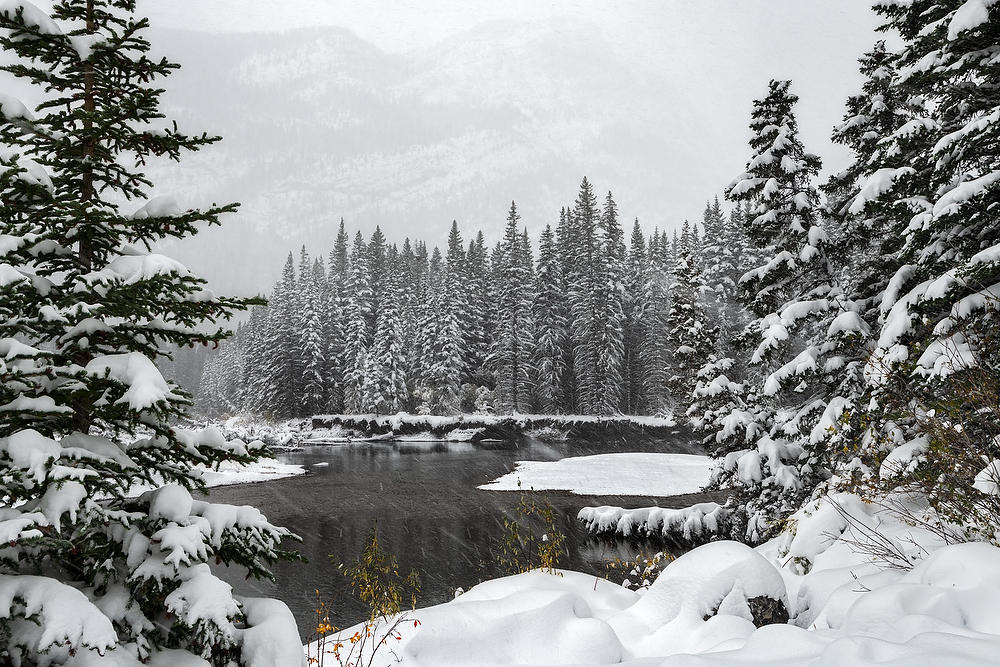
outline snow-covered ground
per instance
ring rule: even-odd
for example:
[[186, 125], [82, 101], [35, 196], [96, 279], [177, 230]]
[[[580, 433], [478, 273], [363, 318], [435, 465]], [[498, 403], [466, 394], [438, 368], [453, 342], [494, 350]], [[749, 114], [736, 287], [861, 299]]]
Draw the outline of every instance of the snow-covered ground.
[[550, 462], [534, 461], [519, 461], [515, 470], [488, 484], [482, 485], [480, 489], [497, 491], [542, 490], [563, 490], [582, 495], [608, 495], [669, 496], [700, 492], [709, 481], [711, 458], [704, 456], [667, 453], [614, 453], [570, 458]]
[[242, 465], [228, 462], [220, 465], [218, 469], [203, 469], [202, 476], [208, 486], [212, 487], [233, 484], [251, 483], [269, 481], [298, 475], [306, 473], [304, 466], [293, 464], [284, 464], [272, 458], [266, 458], [249, 465]]
[[[796, 515], [796, 529], [755, 549], [730, 541], [713, 542], [685, 554], [669, 565], [647, 591], [634, 592], [604, 579], [573, 572], [534, 572], [485, 582], [445, 604], [409, 612], [375, 664], [386, 662], [404, 667], [481, 667], [555, 665], [625, 665], [636, 667], [706, 665], [818, 665], [842, 666], [875, 665], [924, 666], [995, 665], [1000, 649], [1000, 549], [983, 543], [945, 545], [933, 533], [913, 528], [854, 496], [838, 495], [834, 503], [818, 500]], [[346, 654], [357, 626], [339, 634]], [[789, 622], [769, 611], [783, 606], [790, 614]], [[763, 626], [762, 618], [769, 613], [780, 622]], [[877, 529], [882, 538], [872, 539], [870, 529]]]
[[[195, 467], [195, 472], [200, 475], [205, 482], [207, 487], [214, 487], [237, 484], [254, 483], [275, 480], [305, 474], [305, 466], [293, 464], [285, 464], [271, 458], [263, 458], [252, 464], [245, 465], [229, 462], [221, 463], [217, 469], [201, 466]], [[130, 489], [129, 496], [136, 496], [158, 487], [151, 485], [140, 485]]]

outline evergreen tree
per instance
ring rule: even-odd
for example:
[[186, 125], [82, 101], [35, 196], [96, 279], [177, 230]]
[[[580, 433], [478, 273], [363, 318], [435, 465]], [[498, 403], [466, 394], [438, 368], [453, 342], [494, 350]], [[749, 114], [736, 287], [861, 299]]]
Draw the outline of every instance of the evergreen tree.
[[274, 394], [274, 386], [271, 379], [269, 360], [273, 352], [272, 341], [268, 338], [267, 325], [268, 319], [267, 308], [256, 306], [251, 309], [243, 341], [245, 351], [240, 369], [240, 383], [239, 404], [242, 409], [255, 414], [270, 414], [272, 398]]
[[599, 268], [600, 250], [598, 243], [598, 222], [601, 217], [597, 201], [589, 181], [584, 177], [573, 211], [568, 217], [567, 234], [567, 272], [568, 295], [571, 311], [571, 331], [573, 346], [573, 367], [576, 384], [576, 410], [588, 414], [598, 413], [603, 406], [603, 387], [599, 343], [603, 335], [604, 304], [600, 301], [603, 273]]
[[644, 348], [649, 344], [649, 320], [651, 289], [650, 265], [646, 242], [637, 218], [634, 223], [630, 241], [626, 273], [626, 283], [623, 302], [624, 320], [623, 356], [626, 375], [622, 410], [628, 414], [643, 414], [649, 407], [646, 393], [648, 372], [643, 353]]
[[328, 405], [326, 390], [326, 363], [322, 315], [324, 303], [329, 299], [324, 299], [326, 279], [324, 270], [320, 261], [316, 259], [311, 270], [303, 270], [308, 280], [300, 280], [302, 329], [300, 338], [303, 376], [301, 382], [302, 391], [301, 396], [302, 414], [307, 416], [319, 413]]
[[349, 413], [361, 413], [365, 409], [362, 388], [368, 363], [369, 348], [371, 344], [371, 332], [369, 328], [370, 313], [372, 309], [372, 292], [368, 264], [368, 250], [362, 236], [359, 231], [355, 237], [350, 258], [350, 279], [348, 283], [344, 309], [345, 327], [344, 372], [344, 400], [345, 410]]
[[298, 284], [292, 254], [289, 253], [279, 282], [274, 289], [268, 310], [267, 335], [271, 352], [266, 359], [271, 391], [268, 411], [279, 418], [286, 418], [303, 415], [303, 409], [300, 390], [303, 374], [299, 317], [300, 300], [297, 293]]
[[672, 361], [669, 383], [672, 397], [686, 407], [690, 396], [695, 387], [698, 372], [714, 352], [718, 328], [709, 323], [708, 315], [700, 302], [705, 292], [705, 286], [700, 273], [689, 260], [688, 251], [682, 251], [674, 273], [674, 282], [671, 286], [671, 306], [667, 316], [667, 338]]
[[843, 295], [834, 279], [824, 251], [828, 240], [819, 218], [819, 196], [813, 182], [820, 166], [818, 157], [806, 152], [800, 142], [793, 108], [798, 99], [789, 92], [790, 81], [771, 81], [767, 97], [755, 102], [751, 122], [753, 155], [744, 174], [737, 178], [726, 193], [731, 200], [753, 202], [753, 209], [745, 224], [748, 236], [765, 257], [765, 262], [740, 278], [746, 301], [756, 318], [748, 325], [744, 339], [752, 352], [750, 359], [763, 381], [748, 392], [749, 410], [740, 413], [743, 448], [738, 455], [726, 458], [721, 478], [734, 489], [733, 504], [744, 515], [734, 523], [750, 542], [765, 539], [775, 531], [775, 520], [794, 512], [819, 483], [829, 476], [827, 452], [810, 439], [810, 432], [826, 411], [829, 383], [823, 357], [828, 352], [810, 327], [846, 307]]
[[625, 287], [625, 248], [623, 231], [618, 219], [617, 205], [609, 191], [598, 226], [599, 240], [599, 278], [595, 286], [598, 291], [596, 301], [603, 306], [599, 324], [598, 357], [600, 390], [595, 408], [599, 414], [614, 414], [621, 411], [625, 387], [625, 320], [624, 309]]
[[572, 302], [570, 298], [570, 281], [578, 278], [577, 267], [573, 266], [575, 232], [570, 212], [564, 206], [560, 211], [560, 216], [556, 231], [556, 251], [559, 261], [561, 291], [565, 298], [566, 333], [563, 343], [563, 365], [565, 369], [561, 392], [565, 411], [571, 413], [578, 412], [575, 354], [575, 338], [573, 334], [573, 325]]
[[541, 236], [533, 311], [537, 340], [534, 363], [537, 371], [537, 393], [541, 412], [547, 414], [560, 413], [567, 409], [563, 393], [567, 369], [565, 363], [565, 351], [568, 334], [566, 326], [564, 287], [554, 234], [551, 226], [547, 225]]
[[[153, 363], [165, 349], [217, 343], [230, 334], [220, 323], [257, 301], [216, 297], [185, 266], [147, 249], [168, 238], [185, 238], [236, 209], [235, 205], [180, 211], [164, 199], [146, 200], [152, 184], [139, 169], [155, 156], [175, 159], [216, 141], [216, 137], [183, 135], [159, 112], [160, 82], [178, 66], [148, 56], [147, 20], [137, 16], [131, 0], [58, 0], [49, 16], [28, 3], [7, 3], [0, 11], [0, 46], [10, 57], [2, 69], [36, 87], [43, 101], [33, 113], [6, 97], [1, 105], [0, 142], [21, 159], [4, 159], [1, 185], [0, 358], [4, 359], [0, 392], [0, 457], [4, 471], [0, 494], [7, 531], [0, 571], [8, 592], [0, 606], [0, 660], [11, 665], [109, 661], [120, 663], [206, 660], [213, 665], [249, 664], [241, 642], [262, 622], [288, 648], [300, 643], [294, 626], [268, 611], [277, 604], [240, 598], [211, 569], [217, 561], [242, 568], [252, 577], [267, 577], [285, 531], [269, 524], [260, 513], [249, 509], [238, 522], [208, 520], [227, 513], [227, 507], [193, 500], [190, 492], [204, 487], [194, 465], [254, 461], [263, 451], [175, 427], [191, 402], [189, 395], [164, 379]], [[130, 490], [146, 484], [163, 488], [129, 499]], [[121, 210], [128, 200], [147, 201], [137, 212]]]
[[[968, 436], [964, 448], [990, 442], [999, 428], [994, 411], [978, 409], [968, 391], [968, 379], [1000, 366], [996, 342], [1000, 276], [1000, 227], [996, 215], [1000, 202], [1000, 88], [997, 84], [1000, 68], [994, 55], [1000, 47], [1000, 23], [995, 5], [919, 0], [910, 3], [875, 7], [904, 43], [896, 55], [887, 56], [878, 45], [863, 64], [869, 77], [853, 108], [876, 98], [887, 108], [883, 114], [863, 114], [863, 121], [874, 129], [897, 128], [882, 141], [868, 142], [845, 131], [838, 132], [858, 153], [851, 175], [858, 193], [846, 209], [848, 227], [880, 231], [871, 247], [872, 262], [857, 272], [860, 294], [873, 311], [867, 319], [875, 325], [871, 356], [865, 373], [869, 391], [857, 403], [868, 408], [862, 422], [868, 427], [860, 441], [863, 461], [877, 465], [885, 455], [885, 442], [904, 444], [923, 452], [909, 479], [938, 479], [947, 474], [952, 493], [975, 497], [974, 479], [984, 458], [997, 458], [996, 446], [988, 445], [971, 456], [936, 436], [933, 424], [917, 416], [936, 406], [953, 411], [946, 419], [962, 424]], [[948, 519], [969, 522], [972, 510]], [[935, 505], [940, 495], [929, 496]]]
[[670, 253], [670, 243], [665, 232], [655, 232], [649, 255], [649, 294], [648, 305], [644, 314], [646, 339], [639, 351], [639, 361], [643, 369], [643, 383], [641, 391], [647, 411], [653, 414], [668, 414], [672, 408], [669, 386], [670, 373], [669, 368], [672, 357], [668, 339], [669, 329], [668, 315], [670, 308], [670, 297], [669, 288], [672, 277], [673, 262]]
[[463, 333], [466, 376], [465, 380], [473, 385], [484, 386], [489, 383], [488, 374], [483, 369], [492, 345], [493, 331], [493, 307], [490, 298], [490, 278], [488, 257], [483, 232], [478, 232], [475, 239], [470, 243], [466, 259], [466, 276], [467, 310], [463, 319]]
[[386, 272], [381, 285], [382, 297], [377, 316], [372, 343], [367, 358], [360, 390], [363, 411], [378, 414], [390, 414], [400, 411], [408, 400], [405, 371], [405, 358], [400, 344], [401, 328], [396, 297], [395, 278], [392, 272]]
[[505, 412], [512, 413], [526, 410], [530, 406], [533, 392], [531, 377], [531, 360], [533, 352], [533, 342], [531, 334], [531, 304], [530, 257], [525, 257], [523, 241], [518, 231], [519, 215], [513, 201], [508, 216], [504, 236], [495, 255], [495, 279], [497, 283], [497, 328], [493, 347], [488, 363], [496, 378], [496, 396], [497, 408]]
[[341, 219], [335, 244], [328, 261], [329, 271], [327, 283], [326, 306], [324, 313], [325, 335], [324, 349], [326, 362], [325, 375], [326, 379], [325, 386], [329, 400], [328, 409], [337, 414], [345, 410], [344, 386], [345, 362], [345, 312], [348, 282], [350, 278], [349, 251], [349, 236]]

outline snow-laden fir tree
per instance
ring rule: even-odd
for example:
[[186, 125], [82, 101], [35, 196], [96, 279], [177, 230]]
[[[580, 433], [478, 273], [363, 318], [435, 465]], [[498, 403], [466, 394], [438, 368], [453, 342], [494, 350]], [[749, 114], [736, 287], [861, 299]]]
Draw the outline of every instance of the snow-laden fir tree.
[[647, 408], [646, 388], [648, 375], [647, 368], [643, 358], [643, 350], [648, 343], [651, 281], [650, 266], [646, 240], [637, 218], [633, 225], [627, 261], [623, 308], [624, 319], [623, 358], [625, 372], [622, 409], [625, 414], [643, 414]]
[[[464, 358], [466, 374], [463, 381], [475, 385], [483, 386], [489, 383], [488, 374], [484, 369], [484, 363], [491, 349], [494, 323], [494, 313], [490, 299], [490, 280], [488, 254], [482, 232], [478, 232], [474, 240], [470, 242], [466, 258], [466, 278], [467, 310], [462, 317], [463, 337], [465, 344]], [[466, 408], [471, 410], [472, 406], [468, 404]]]
[[[2, 552], [0, 559], [0, 663], [22, 665], [193, 663], [198, 656], [213, 665], [297, 664], [302, 652], [291, 614], [280, 602], [240, 597], [211, 570], [217, 562], [245, 569], [249, 576], [266, 577], [287, 532], [269, 524], [257, 510], [195, 501], [190, 493], [204, 484], [194, 465], [255, 460], [263, 448], [225, 440], [216, 432], [189, 433], [172, 425], [190, 405], [190, 397], [160, 374], [153, 364], [163, 349], [219, 342], [229, 334], [219, 323], [254, 302], [215, 296], [185, 266], [147, 249], [163, 239], [190, 237], [200, 224], [214, 224], [235, 205], [183, 210], [162, 197], [147, 200], [152, 184], [139, 169], [154, 156], [176, 159], [216, 140], [213, 136], [185, 136], [159, 111], [160, 83], [177, 66], [148, 56], [147, 25], [130, 0], [59, 0], [48, 15], [29, 3], [16, 0], [0, 7], [0, 45], [9, 58], [2, 69], [34, 85], [43, 102], [32, 112], [5, 95], [0, 122], [3, 168], [0, 216], [0, 413]], [[165, 486], [135, 497], [129, 492], [143, 485]]]
[[599, 413], [604, 404], [600, 349], [605, 311], [601, 297], [603, 290], [598, 228], [601, 213], [591, 185], [584, 177], [572, 212], [567, 217], [567, 274], [568, 298], [571, 310], [571, 333], [573, 345], [573, 368], [576, 381], [576, 411], [589, 414]]
[[385, 270], [380, 286], [381, 296], [371, 344], [367, 356], [360, 388], [361, 412], [379, 414], [393, 414], [402, 410], [408, 399], [404, 353], [401, 346], [401, 323], [393, 272]]
[[890, 367], [916, 362], [914, 371], [930, 380], [976, 364], [995, 363], [995, 347], [981, 344], [994, 325], [1000, 255], [996, 249], [1000, 234], [997, 212], [1000, 202], [1000, 89], [996, 54], [1000, 49], [1000, 17], [990, 3], [931, 2], [924, 0], [892, 7], [881, 5], [877, 8], [906, 42], [899, 56], [894, 94], [904, 99], [910, 117], [911, 137], [900, 136], [885, 161], [897, 164], [872, 173], [855, 206], [874, 194], [884, 201], [905, 201], [911, 210], [899, 267], [891, 281], [892, 291], [883, 301], [884, 321], [878, 341], [879, 352], [872, 363]]
[[565, 362], [565, 352], [568, 335], [566, 317], [566, 300], [560, 262], [557, 253], [556, 240], [551, 225], [547, 225], [541, 236], [535, 281], [533, 313], [536, 335], [534, 358], [537, 381], [536, 391], [541, 413], [554, 414], [565, 412], [566, 407], [564, 392], [567, 370]]
[[[465, 314], [469, 312], [468, 273], [468, 260], [462, 236], [458, 226], [457, 221], [453, 221], [448, 234], [445, 271], [445, 280], [446, 294], [450, 304], [450, 309], [456, 319], [456, 324], [459, 328], [459, 332], [457, 357], [460, 365], [464, 366], [461, 361], [466, 355], [465, 351], [469, 346], [465, 339], [472, 334], [460, 323], [465, 321]], [[467, 370], [460, 366], [459, 371], [460, 377], [464, 379], [469, 377]]]
[[318, 258], [311, 267], [305, 266], [300, 268], [300, 298], [301, 314], [300, 348], [302, 373], [300, 402], [302, 410], [301, 415], [306, 416], [320, 413], [328, 404], [327, 391], [325, 329], [323, 320], [324, 306], [329, 300], [326, 294], [326, 276], [322, 265]]
[[670, 288], [674, 261], [669, 251], [670, 245], [665, 232], [655, 231], [650, 243], [649, 254], [649, 301], [644, 315], [645, 323], [645, 342], [639, 350], [639, 356], [644, 375], [642, 391], [647, 412], [654, 414], [667, 414], [671, 411], [674, 400], [671, 396], [669, 381], [670, 375], [669, 369], [672, 357], [668, 336], [669, 332]]
[[[738, 527], [745, 523], [746, 539], [754, 542], [770, 536], [776, 528], [775, 520], [794, 512], [818, 484], [829, 476], [827, 453], [812, 436], [813, 428], [827, 417], [829, 377], [838, 368], [827, 366], [824, 323], [845, 308], [844, 296], [834, 280], [825, 252], [828, 237], [821, 225], [819, 196], [814, 181], [820, 165], [818, 157], [806, 152], [800, 140], [793, 108], [798, 98], [789, 92], [790, 81], [771, 81], [766, 98], [754, 102], [750, 144], [753, 154], [745, 170], [728, 189], [727, 196], [734, 202], [751, 202], [751, 212], [745, 223], [748, 237], [760, 250], [765, 262], [747, 272], [740, 280], [747, 304], [755, 317], [744, 334], [756, 385], [747, 391], [748, 408], [739, 412], [742, 443], [725, 457], [718, 472], [720, 481], [734, 489], [732, 505], [746, 515], [735, 522]], [[845, 326], [857, 326], [857, 316], [846, 315]], [[719, 433], [734, 426], [729, 422], [715, 426]]]
[[269, 353], [262, 361], [265, 365], [264, 372], [268, 374], [268, 382], [272, 395], [263, 397], [267, 404], [267, 411], [280, 419], [302, 415], [302, 394], [303, 362], [300, 332], [301, 328], [300, 298], [293, 256], [289, 252], [281, 277], [272, 294], [267, 313], [266, 333]]
[[251, 309], [242, 341], [245, 351], [242, 357], [242, 365], [238, 369], [240, 381], [239, 404], [241, 410], [255, 414], [267, 414], [273, 393], [273, 389], [266, 361], [272, 353], [271, 341], [267, 337], [267, 308], [260, 306], [255, 306]]
[[599, 328], [598, 359], [600, 388], [596, 410], [600, 414], [619, 414], [623, 408], [626, 375], [624, 338], [625, 334], [625, 321], [624, 308], [626, 269], [625, 265], [626, 255], [623, 230], [619, 221], [617, 206], [610, 191], [606, 196], [604, 207], [598, 223], [599, 260], [598, 267], [600, 273], [596, 287], [599, 291], [598, 301], [603, 307]]
[[[446, 269], [445, 275], [429, 272], [425, 278], [423, 311], [419, 321], [417, 344], [419, 348], [419, 361], [411, 369], [420, 374], [416, 383], [419, 401], [418, 410], [431, 414], [448, 415], [460, 412], [461, 354], [461, 333], [459, 323], [459, 306], [452, 290], [456, 281]], [[432, 264], [438, 268], [442, 262], [439, 251], [435, 248], [435, 254]]]
[[671, 359], [669, 385], [672, 394], [686, 410], [687, 398], [695, 385], [698, 372], [715, 350], [718, 328], [712, 323], [703, 303], [706, 288], [700, 272], [695, 266], [686, 250], [682, 250], [674, 272], [674, 280], [670, 287], [671, 299], [670, 308], [666, 317], [668, 349]]
[[240, 413], [242, 408], [241, 383], [241, 370], [245, 363], [245, 352], [247, 348], [245, 340], [245, 326], [242, 332], [238, 331], [231, 340], [221, 344], [217, 353], [206, 361], [199, 384], [196, 404], [208, 410], [213, 414], [230, 415]]
[[344, 412], [345, 334], [345, 306], [348, 282], [350, 277], [349, 254], [349, 238], [342, 218], [335, 243], [329, 255], [326, 301], [323, 319], [325, 327], [325, 340], [324, 351], [326, 362], [325, 370], [326, 390], [329, 400], [328, 410], [334, 413]]
[[[1000, 72], [1000, 15], [994, 3], [916, 0], [910, 3], [878, 3], [876, 9], [903, 41], [903, 49], [886, 60], [895, 70], [879, 77], [875, 68], [863, 93], [867, 98], [880, 94], [895, 117], [883, 121], [881, 126], [899, 126], [890, 136], [869, 146], [855, 140], [858, 195], [849, 204], [847, 224], [895, 233], [873, 249], [881, 273], [866, 293], [878, 309], [873, 337], [875, 350], [868, 362], [867, 431], [861, 442], [861, 457], [876, 471], [892, 447], [902, 446], [893, 457], [911, 472], [910, 479], [940, 479], [946, 475], [955, 495], [976, 496], [975, 479], [985, 461], [999, 455], [992, 443], [999, 429], [994, 410], [983, 410], [969, 391], [983, 392], [966, 381], [1000, 367], [997, 339], [1000, 292]], [[960, 452], [933, 432], [938, 419], [926, 416], [935, 405], [952, 411], [946, 418], [963, 424], [967, 439]], [[971, 512], [961, 511], [952, 520], [976, 522]], [[996, 529], [996, 517], [987, 517], [988, 533]], [[895, 481], [882, 479], [890, 489]], [[864, 120], [878, 126], [878, 118]]]
[[526, 258], [524, 244], [518, 229], [520, 218], [516, 205], [513, 201], [508, 216], [504, 235], [494, 255], [494, 273], [497, 291], [496, 312], [497, 325], [493, 348], [487, 363], [496, 378], [495, 396], [497, 409], [505, 413], [525, 412], [530, 408], [534, 388], [532, 382], [532, 359], [534, 346], [531, 315], [532, 301], [531, 297], [530, 254]]
[[344, 370], [343, 381], [345, 410], [350, 413], [359, 413], [363, 411], [364, 401], [362, 389], [367, 365], [370, 344], [369, 315], [372, 308], [372, 299], [367, 258], [367, 248], [361, 233], [357, 231], [350, 256], [350, 276], [344, 308], [345, 328]]
[[566, 333], [563, 343], [563, 365], [566, 369], [562, 386], [562, 399], [567, 413], [579, 413], [575, 355], [575, 338], [573, 330], [572, 300], [570, 296], [570, 283], [576, 279], [577, 275], [573, 262], [575, 243], [575, 231], [570, 211], [564, 206], [560, 211], [560, 216], [555, 232], [555, 253], [559, 262], [560, 288], [565, 300]]

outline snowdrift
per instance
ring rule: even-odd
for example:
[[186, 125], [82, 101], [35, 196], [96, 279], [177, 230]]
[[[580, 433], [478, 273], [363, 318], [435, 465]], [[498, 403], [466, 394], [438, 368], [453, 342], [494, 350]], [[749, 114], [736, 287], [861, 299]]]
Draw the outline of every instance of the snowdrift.
[[[404, 667], [586, 665], [672, 666], [686, 665], [992, 665], [1000, 651], [1000, 548], [981, 543], [944, 545], [932, 534], [905, 525], [853, 496], [844, 494], [811, 504], [796, 515], [796, 529], [755, 549], [730, 541], [713, 542], [692, 550], [669, 565], [647, 591], [634, 592], [603, 579], [568, 571], [551, 574], [535, 572], [484, 582], [449, 603], [410, 612], [391, 648]], [[879, 526], [883, 537], [916, 562], [911, 568], [886, 560], [863, 541], [864, 527]], [[348, 638], [357, 627], [342, 632]]]

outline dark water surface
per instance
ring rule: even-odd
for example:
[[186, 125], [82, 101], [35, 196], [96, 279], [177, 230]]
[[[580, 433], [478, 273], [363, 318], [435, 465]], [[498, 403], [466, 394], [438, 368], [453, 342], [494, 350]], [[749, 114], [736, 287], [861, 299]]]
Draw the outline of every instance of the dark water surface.
[[[654, 443], [535, 443], [517, 448], [507, 444], [475, 445], [468, 443], [387, 443], [309, 447], [306, 451], [280, 455], [282, 462], [307, 465], [310, 474], [266, 483], [215, 488], [209, 495], [216, 502], [255, 505], [274, 523], [285, 526], [304, 539], [297, 548], [309, 562], [280, 564], [275, 569], [276, 583], [248, 581], [236, 570], [222, 573], [239, 593], [281, 598], [292, 609], [304, 637], [315, 627], [316, 589], [330, 608], [332, 621], [341, 627], [361, 620], [368, 612], [350, 593], [349, 586], [336, 564], [352, 562], [359, 556], [373, 523], [377, 520], [381, 544], [397, 556], [402, 573], [416, 568], [423, 582], [418, 604], [422, 607], [451, 599], [457, 586], [467, 589], [483, 580], [505, 575], [495, 559], [495, 545], [501, 536], [503, 516], [516, 517], [519, 492], [489, 492], [475, 488], [513, 469], [516, 460], [557, 460], [564, 457], [621, 451], [695, 452], [691, 436], [679, 431], [676, 440]], [[683, 507], [707, 499], [700, 494], [668, 498], [574, 495], [562, 492], [530, 493], [535, 501], [547, 501], [554, 507], [566, 533], [568, 554], [559, 566], [598, 575], [607, 574], [606, 562], [633, 556], [641, 547], [590, 538], [575, 518], [580, 508], [591, 505]]]

